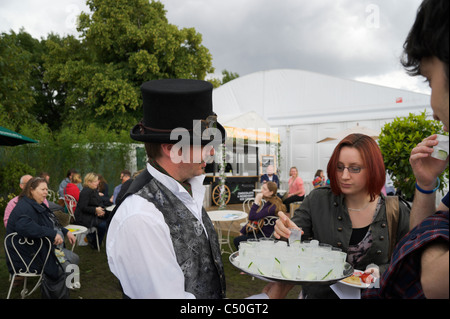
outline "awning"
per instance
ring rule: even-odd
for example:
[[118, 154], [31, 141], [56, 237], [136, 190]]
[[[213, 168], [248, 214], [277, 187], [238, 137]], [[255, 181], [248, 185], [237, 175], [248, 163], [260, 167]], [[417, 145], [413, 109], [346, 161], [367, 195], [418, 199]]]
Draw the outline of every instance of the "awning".
[[228, 139], [234, 139], [251, 142], [275, 143], [277, 144], [280, 143], [280, 135], [272, 130], [257, 130], [241, 128], [234, 127], [224, 126], [226, 130]]
[[31, 143], [38, 143], [38, 141], [32, 139], [13, 131], [8, 129], [1, 126], [0, 127], [0, 145], [10, 146], [14, 146], [22, 144]]

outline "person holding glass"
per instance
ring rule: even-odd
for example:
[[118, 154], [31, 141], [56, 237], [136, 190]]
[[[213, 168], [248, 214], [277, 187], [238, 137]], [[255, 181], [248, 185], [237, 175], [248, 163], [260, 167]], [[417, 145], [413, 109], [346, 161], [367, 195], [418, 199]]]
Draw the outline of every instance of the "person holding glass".
[[[355, 269], [377, 273], [382, 273], [387, 269], [391, 257], [390, 246], [391, 241], [398, 242], [409, 230], [409, 209], [400, 201], [393, 201], [393, 206], [398, 212], [398, 223], [394, 230], [395, 238], [389, 238], [389, 227], [394, 228], [393, 224], [387, 223], [387, 201], [392, 201], [381, 193], [385, 180], [385, 168], [381, 152], [377, 144], [371, 137], [360, 134], [350, 134], [341, 141], [334, 150], [327, 167], [327, 173], [331, 181], [330, 185], [315, 189], [305, 198], [300, 208], [296, 210], [292, 220], [282, 213], [278, 214], [280, 218], [275, 225], [275, 238], [289, 237], [291, 227], [301, 227], [304, 233], [302, 239], [309, 240], [314, 239], [341, 249], [348, 254], [347, 260]], [[338, 298], [329, 287], [303, 285], [302, 297], [309, 298]]]

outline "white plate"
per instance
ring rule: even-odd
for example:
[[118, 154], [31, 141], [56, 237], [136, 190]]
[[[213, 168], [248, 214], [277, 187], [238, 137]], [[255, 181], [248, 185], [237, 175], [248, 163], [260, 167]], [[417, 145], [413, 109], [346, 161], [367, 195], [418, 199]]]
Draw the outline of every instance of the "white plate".
[[[363, 280], [360, 279], [361, 284], [359, 285], [348, 283], [342, 280], [338, 281], [341, 283], [348, 286], [358, 288], [364, 289], [368, 288], [375, 283], [368, 284], [361, 281]], [[363, 271], [359, 270], [354, 270], [354, 273], [364, 273]], [[375, 278], [375, 282], [377, 279], [378, 278]]]

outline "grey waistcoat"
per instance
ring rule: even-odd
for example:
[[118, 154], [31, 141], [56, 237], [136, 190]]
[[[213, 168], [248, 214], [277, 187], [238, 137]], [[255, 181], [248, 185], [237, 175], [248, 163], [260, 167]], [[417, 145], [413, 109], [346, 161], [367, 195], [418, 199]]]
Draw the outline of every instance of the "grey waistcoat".
[[184, 204], [166, 187], [158, 181], [145, 169], [133, 182], [126, 194], [121, 200], [121, 203], [128, 194], [135, 194], [154, 204], [159, 211], [163, 214], [165, 221], [169, 228], [172, 241], [178, 263], [184, 273], [185, 281], [185, 291], [192, 293], [198, 299], [220, 299], [225, 298], [225, 279], [219, 243], [216, 231], [204, 208], [202, 208], [202, 219], [208, 236], [206, 236], [203, 226]]

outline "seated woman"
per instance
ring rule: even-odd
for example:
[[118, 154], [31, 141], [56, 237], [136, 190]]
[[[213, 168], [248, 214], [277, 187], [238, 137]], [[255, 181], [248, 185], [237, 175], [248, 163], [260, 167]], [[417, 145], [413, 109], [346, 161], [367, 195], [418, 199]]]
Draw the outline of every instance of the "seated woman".
[[[73, 246], [75, 242], [75, 236], [65, 228], [60, 225], [56, 217], [50, 209], [43, 203], [48, 193], [48, 188], [45, 179], [39, 177], [35, 177], [29, 180], [19, 197], [19, 201], [11, 213], [8, 222], [6, 230], [6, 235], [16, 232], [21, 236], [33, 239], [46, 237], [50, 239], [53, 244], [51, 248], [52, 250], [44, 270], [44, 275], [48, 277], [46, 282], [50, 283], [53, 281], [58, 282], [61, 278], [65, 278], [65, 269], [68, 263], [78, 264], [79, 259], [77, 255], [63, 247], [65, 235]], [[26, 262], [30, 262], [36, 247], [33, 246], [23, 245], [25, 251], [21, 251], [22, 255]], [[43, 249], [39, 258], [44, 262], [47, 250]], [[13, 264], [16, 265], [15, 258], [20, 266], [24, 264], [19, 260], [12, 256]], [[62, 258], [56, 256], [56, 252], [60, 253], [62, 250], [66, 258]], [[7, 264], [11, 273], [12, 271], [11, 265]], [[42, 296], [48, 298], [53, 296]], [[55, 293], [60, 296], [58, 292]]]
[[[70, 195], [74, 197], [78, 203], [79, 199], [80, 191], [78, 186], [82, 181], [81, 177], [79, 173], [75, 173], [71, 175], [70, 180], [70, 181], [64, 189], [64, 194]], [[76, 204], [73, 208], [74, 212], [76, 209]]]
[[[268, 216], [275, 216], [280, 210], [285, 212], [285, 208], [281, 200], [277, 195], [277, 186], [275, 182], [267, 182], [261, 186], [261, 192], [256, 195], [255, 201], [250, 210], [248, 219], [249, 223], [241, 229], [240, 236], [234, 239], [234, 244], [237, 250], [241, 241], [245, 241], [250, 238], [254, 238], [254, 234], [251, 228], [256, 227], [255, 233], [257, 238], [266, 236], [267, 237], [271, 236], [274, 230], [274, 226], [268, 225], [261, 227], [262, 234], [258, 228], [258, 223], [263, 221], [264, 218]], [[266, 202], [262, 205], [262, 200], [263, 198]]]
[[320, 187], [325, 186], [326, 182], [325, 176], [323, 170], [320, 169], [316, 171], [313, 182], [312, 183], [314, 187], [315, 188], [316, 188]]
[[[93, 173], [87, 173], [84, 179], [83, 188], [79, 196], [79, 200], [75, 212], [76, 223], [89, 228], [96, 227], [98, 232], [99, 246], [101, 243], [106, 231], [106, 222], [107, 218], [103, 204], [102, 198], [100, 197], [98, 189], [99, 179], [97, 174]], [[97, 244], [93, 233], [91, 233], [86, 236], [90, 245], [97, 250]]]
[[289, 188], [288, 192], [282, 203], [286, 206], [286, 210], [289, 212], [290, 208], [290, 204], [299, 201], [303, 201], [305, 194], [304, 182], [303, 181], [298, 175], [298, 171], [296, 167], [291, 167], [290, 172], [290, 176], [291, 176], [288, 182]]

